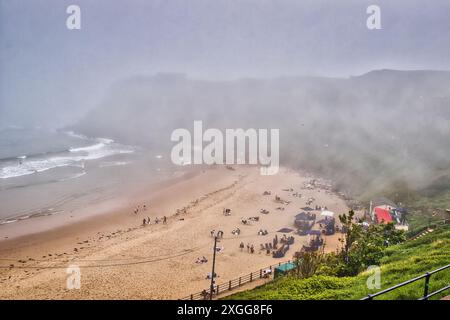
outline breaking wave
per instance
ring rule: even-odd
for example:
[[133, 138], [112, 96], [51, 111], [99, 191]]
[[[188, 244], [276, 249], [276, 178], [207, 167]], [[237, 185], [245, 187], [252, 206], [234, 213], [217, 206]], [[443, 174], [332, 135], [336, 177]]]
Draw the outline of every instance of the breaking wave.
[[58, 152], [52, 152], [41, 154], [23, 155], [19, 157], [0, 159], [0, 179], [5, 179], [43, 172], [54, 168], [70, 166], [75, 166], [77, 167], [84, 166], [84, 161], [94, 160], [125, 153], [133, 153], [135, 149], [114, 142], [114, 140], [103, 138], [91, 139], [71, 132], [71, 137], [77, 137], [83, 140], [88, 140], [94, 142], [93, 144], [81, 147], [76, 147]]

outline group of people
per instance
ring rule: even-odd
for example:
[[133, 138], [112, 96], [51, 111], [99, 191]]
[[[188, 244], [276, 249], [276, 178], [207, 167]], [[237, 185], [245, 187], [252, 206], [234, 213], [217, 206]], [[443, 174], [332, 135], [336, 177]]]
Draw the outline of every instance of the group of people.
[[[140, 205], [139, 205], [134, 209], [133, 213], [134, 211], [134, 214], [138, 214], [141, 209]], [[147, 207], [145, 203], [142, 207], [142, 211], [146, 211], [147, 209]]]
[[258, 232], [258, 235], [266, 235], [269, 233], [267, 232], [269, 231], [260, 229]]
[[237, 228], [233, 230], [230, 232], [234, 235], [240, 235], [240, 231], [241, 232], [239, 228]]
[[[159, 224], [161, 222], [164, 224], [168, 223], [167, 222], [167, 217], [165, 216], [164, 215], [162, 219], [159, 219], [157, 216], [155, 219], [155, 224]], [[143, 220], [143, 226], [148, 225], [152, 224], [151, 223], [151, 221], [150, 217], [147, 217], [147, 220], [145, 217]]]
[[212, 237], [223, 238], [224, 232], [222, 230], [218, 230], [216, 234], [216, 232], [214, 228], [213, 230], [210, 231], [210, 236]]
[[315, 198], [313, 197], [311, 197], [307, 199], [306, 204], [307, 205], [309, 206], [310, 205], [315, 201]]
[[207, 258], [204, 256], [200, 257], [202, 258], [198, 257], [198, 259], [197, 257], [196, 264], [203, 264], [208, 262]]
[[[254, 246], [255, 245], [247, 243], [247, 251], [248, 253], [252, 253], [252, 255], [255, 251]], [[243, 242], [241, 242], [239, 246], [242, 252], [245, 247], [245, 246]]]
[[[215, 280], [213, 280], [212, 283], [212, 292], [207, 291], [205, 288], [201, 293], [201, 297], [202, 296], [204, 300], [208, 300], [210, 297], [211, 293], [213, 295], [217, 293], [217, 286]], [[211, 279], [211, 277], [209, 273], [207, 276], [207, 279]], [[215, 277], [217, 277], [216, 273], [214, 276]]]
[[[141, 210], [143, 211], [147, 211], [147, 205], [143, 203], [142, 208], [139, 204], [133, 211], [136, 216]], [[155, 224], [159, 224], [161, 222], [164, 224], [168, 223], [167, 222], [167, 218], [168, 217], [164, 216], [160, 219], [157, 217], [156, 217], [154, 222]], [[151, 221], [150, 217], [145, 218], [145, 216], [142, 221], [142, 224], [143, 226], [152, 224], [151, 223]]]

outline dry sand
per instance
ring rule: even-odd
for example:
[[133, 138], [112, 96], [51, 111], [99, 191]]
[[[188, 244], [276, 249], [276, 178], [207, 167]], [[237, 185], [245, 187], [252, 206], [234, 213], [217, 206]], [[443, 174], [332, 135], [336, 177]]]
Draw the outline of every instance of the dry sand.
[[[313, 197], [317, 200], [310, 206], [321, 205], [337, 213], [348, 212], [346, 202], [325, 189], [302, 189], [304, 183], [311, 180], [303, 174], [284, 168], [275, 176], [261, 176], [257, 167], [241, 166], [231, 170], [224, 167], [215, 167], [197, 171], [160, 186], [159, 190], [145, 191], [135, 197], [135, 202], [115, 209], [107, 213], [61, 226], [52, 230], [0, 241], [0, 299], [177, 299], [202, 290], [210, 286], [206, 276], [211, 269], [213, 239], [210, 235], [211, 230], [223, 230], [224, 236], [218, 246], [224, 250], [217, 254], [216, 270], [218, 275], [217, 283], [221, 283], [278, 262], [292, 258], [292, 254], [308, 242], [308, 236], [294, 236], [296, 241], [283, 259], [275, 259], [259, 249], [261, 243], [271, 242], [277, 230], [284, 227], [293, 228], [294, 216], [301, 211], [307, 198]], [[69, 265], [78, 265], [81, 271], [81, 288], [69, 290], [66, 285], [68, 276], [66, 272]], [[327, 251], [334, 251], [339, 245], [340, 234], [325, 237]], [[239, 250], [240, 241], [256, 246], [254, 254]], [[259, 215], [259, 221], [243, 226], [241, 219]], [[167, 224], [154, 224], [155, 217], [160, 217], [168, 216]], [[275, 194], [290, 202], [287, 206], [274, 201]], [[205, 264], [195, 264], [196, 259], [204, 255], [209, 261]], [[152, 224], [142, 227], [142, 218], [151, 217]], [[256, 235], [259, 229], [265, 229], [270, 233], [265, 236]], [[241, 233], [238, 237], [230, 234], [234, 228], [240, 228]], [[223, 208], [231, 208], [231, 216], [223, 216]], [[177, 210], [187, 206], [186, 213], [174, 214]], [[132, 212], [137, 205], [142, 205], [138, 215]], [[261, 214], [260, 209], [268, 209], [270, 214]], [[1, 226], [0, 233], [6, 232], [8, 226]], [[270, 196], [262, 195], [265, 190], [272, 192]], [[144, 203], [149, 207], [146, 211], [141, 210]], [[302, 197], [293, 196], [295, 192], [301, 193]], [[290, 187], [295, 191], [282, 191]], [[283, 212], [275, 208], [284, 206]]]

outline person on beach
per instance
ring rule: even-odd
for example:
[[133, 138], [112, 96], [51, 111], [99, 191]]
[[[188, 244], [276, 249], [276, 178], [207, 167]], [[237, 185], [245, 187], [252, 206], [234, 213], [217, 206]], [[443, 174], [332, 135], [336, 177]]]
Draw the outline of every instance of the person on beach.
[[253, 243], [250, 248], [250, 251], [253, 255], [254, 251], [254, 248]]
[[143, 226], [147, 225], [146, 224], [146, 219], [144, 217], [143, 222]]
[[166, 224], [167, 222], [167, 218], [165, 215], [163, 218], [163, 224]]
[[244, 243], [242, 242], [241, 242], [239, 247], [240, 247], [241, 252], [242, 252], [244, 247]]
[[217, 285], [216, 284], [214, 280], [212, 282], [213, 289], [212, 290], [212, 294], [215, 294], [216, 292]]
[[201, 259], [200, 257], [198, 258], [197, 259], [196, 264], [203, 264], [208, 262], [208, 261], [204, 255]]
[[213, 237], [214, 237], [215, 230], [214, 229], [210, 231], [210, 236]]
[[147, 217], [147, 224], [149, 224], [150, 226], [151, 222], [151, 221], [149, 217]]

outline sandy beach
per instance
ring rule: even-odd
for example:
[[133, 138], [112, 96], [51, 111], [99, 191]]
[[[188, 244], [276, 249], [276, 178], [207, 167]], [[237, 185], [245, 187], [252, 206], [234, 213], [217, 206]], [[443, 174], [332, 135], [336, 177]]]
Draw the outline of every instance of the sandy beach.
[[[87, 214], [76, 221], [60, 223], [57, 227], [32, 234], [25, 235], [23, 231], [14, 234], [12, 230], [18, 226], [0, 225], [0, 299], [178, 299], [209, 287], [209, 281], [206, 277], [211, 268], [213, 240], [210, 234], [212, 230], [222, 230], [225, 234], [218, 245], [222, 250], [217, 254], [216, 261], [217, 282], [222, 283], [271, 264], [287, 260], [309, 240], [308, 236], [294, 235], [295, 241], [284, 258], [276, 259], [260, 249], [260, 244], [270, 242], [281, 228], [294, 228], [294, 216], [300, 212], [308, 197], [316, 198], [310, 206], [321, 205], [338, 214], [349, 211], [345, 201], [329, 191], [322, 188], [305, 189], [304, 186], [311, 178], [302, 173], [281, 167], [279, 174], [272, 176], [260, 176], [258, 168], [246, 166], [228, 168], [220, 166], [196, 170], [133, 196], [133, 201], [118, 204], [113, 208], [91, 217]], [[67, 267], [71, 265], [79, 266], [81, 271], [81, 288], [69, 290], [66, 285], [68, 275]], [[325, 237], [325, 251], [334, 251], [339, 245], [338, 234]], [[254, 246], [255, 250], [253, 254], [239, 248], [241, 242]], [[259, 216], [259, 220], [244, 225], [241, 220]], [[197, 264], [196, 259], [203, 256], [209, 259], [207, 263]], [[281, 204], [274, 201], [276, 195], [290, 204]], [[142, 219], [150, 217], [152, 224], [143, 226]], [[231, 208], [231, 216], [223, 215], [223, 208]], [[35, 222], [31, 219], [23, 223], [37, 223], [45, 225], [46, 221]], [[257, 235], [260, 229], [269, 231], [267, 235]], [[241, 230], [240, 235], [231, 234], [236, 227]], [[261, 209], [269, 210], [268, 214], [260, 213]], [[163, 216], [167, 216], [167, 223], [162, 223]], [[270, 191], [271, 195], [263, 195], [264, 191]], [[161, 221], [155, 225], [157, 216]]]

